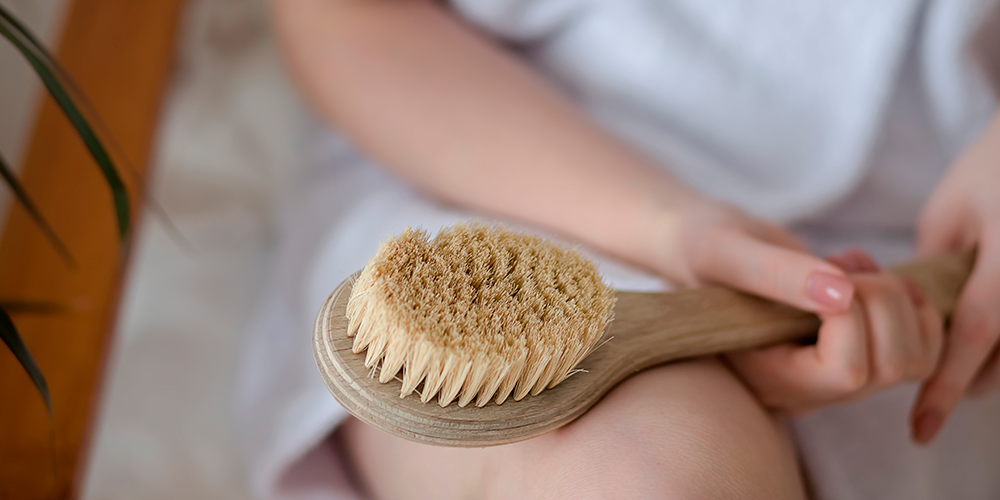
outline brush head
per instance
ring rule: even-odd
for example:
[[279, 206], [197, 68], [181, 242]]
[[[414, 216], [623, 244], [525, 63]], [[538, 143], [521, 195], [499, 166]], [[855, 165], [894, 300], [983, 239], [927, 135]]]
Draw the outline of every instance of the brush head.
[[382, 244], [355, 282], [347, 307], [348, 335], [354, 337], [353, 352], [367, 351], [365, 364], [374, 374], [381, 361], [379, 379], [384, 384], [403, 371], [401, 397], [409, 395], [422, 383], [419, 393], [425, 403], [437, 396], [442, 408], [457, 398], [461, 407], [473, 400], [481, 407], [493, 397], [498, 405], [511, 395], [516, 400], [560, 383], [594, 347], [611, 317], [615, 299], [611, 288], [603, 283], [595, 265], [579, 253], [535, 236], [481, 223], [459, 223], [430, 238], [426, 231], [409, 229]]

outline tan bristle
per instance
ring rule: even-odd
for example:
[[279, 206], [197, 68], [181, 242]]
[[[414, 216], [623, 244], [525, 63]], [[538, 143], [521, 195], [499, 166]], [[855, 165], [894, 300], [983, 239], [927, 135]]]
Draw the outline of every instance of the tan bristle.
[[508, 372], [512, 368], [512, 363], [506, 359], [500, 358], [493, 360], [487, 371], [488, 376], [479, 391], [476, 401], [476, 405], [480, 407], [484, 406], [497, 392], [497, 390], [506, 377]]
[[544, 371], [551, 360], [552, 356], [550, 352], [544, 351], [540, 353], [533, 352], [529, 354], [525, 369], [518, 381], [514, 391], [513, 397], [515, 401], [519, 401], [529, 393]]
[[460, 407], [464, 407], [476, 397], [480, 391], [482, 387], [493, 374], [499, 371], [493, 364], [493, 360], [481, 353], [477, 353], [472, 360], [472, 367], [463, 386], [458, 402]]
[[442, 407], [446, 407], [450, 402], [456, 398], [465, 383], [472, 365], [472, 360], [466, 360], [462, 359], [457, 362], [451, 370], [446, 370], [445, 375], [445, 382], [439, 395], [439, 403]]
[[421, 401], [425, 403], [429, 402], [438, 392], [444, 380], [444, 368], [441, 354], [431, 354], [426, 372], [423, 390], [421, 393]]
[[376, 335], [367, 349], [367, 353], [365, 362], [365, 366], [371, 368], [380, 360], [383, 355], [389, 339], [389, 335]]
[[445, 228], [432, 239], [425, 231], [408, 229], [384, 243], [356, 280], [347, 307], [349, 335], [354, 337], [354, 352], [367, 351], [365, 365], [370, 368], [381, 365], [380, 382], [389, 382], [403, 370], [401, 398], [411, 394], [423, 382], [420, 398], [427, 403], [436, 396], [443, 407], [457, 398], [461, 407], [473, 401], [480, 407], [493, 398], [498, 405], [511, 396], [516, 400], [560, 383], [593, 348], [612, 316], [613, 291], [603, 283], [595, 265], [575, 251], [546, 241], [539, 237], [476, 222]]
[[405, 362], [405, 370], [402, 383], [400, 397], [404, 397], [412, 393], [424, 378], [426, 374], [431, 355], [429, 351], [433, 348], [425, 342], [416, 345], [407, 352], [407, 358]]
[[517, 382], [521, 378], [526, 362], [527, 356], [526, 352], [520, 352], [514, 360], [510, 362], [510, 369], [508, 373], [504, 378], [497, 390], [495, 398], [496, 404], [501, 404], [508, 398], [515, 387]]
[[555, 374], [551, 380], [548, 387], [551, 388], [555, 386], [567, 377], [573, 368], [588, 354], [591, 349], [585, 349], [584, 346], [577, 346], [566, 351], [555, 370]]

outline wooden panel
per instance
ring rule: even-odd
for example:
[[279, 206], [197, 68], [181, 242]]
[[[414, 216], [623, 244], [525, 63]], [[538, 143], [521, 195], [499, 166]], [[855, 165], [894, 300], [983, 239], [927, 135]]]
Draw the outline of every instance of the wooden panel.
[[[120, 252], [110, 194], [95, 165], [56, 105], [48, 98], [42, 107], [24, 161], [22, 181], [79, 263], [77, 269], [68, 269], [20, 207], [12, 208], [0, 245], [0, 299], [51, 300], [72, 304], [74, 311], [56, 316], [14, 315], [14, 320], [48, 380], [55, 416], [50, 422], [38, 393], [8, 350], [0, 348], [0, 498], [76, 498], [84, 474], [88, 443], [96, 415], [104, 362], [114, 321], [125, 262]], [[173, 41], [182, 0], [74, 0], [70, 7], [57, 56], [88, 95], [128, 157], [134, 159], [139, 170], [145, 170], [174, 51]], [[134, 208], [138, 205], [142, 187], [128, 180]]]

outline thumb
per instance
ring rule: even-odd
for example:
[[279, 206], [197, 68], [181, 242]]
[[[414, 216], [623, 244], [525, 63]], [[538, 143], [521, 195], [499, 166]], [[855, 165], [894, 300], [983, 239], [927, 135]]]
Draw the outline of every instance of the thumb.
[[705, 245], [696, 271], [703, 280], [725, 285], [813, 312], [834, 313], [847, 311], [853, 298], [854, 286], [841, 269], [832, 264], [805, 252], [773, 245], [740, 232], [728, 232], [718, 237], [711, 245]]

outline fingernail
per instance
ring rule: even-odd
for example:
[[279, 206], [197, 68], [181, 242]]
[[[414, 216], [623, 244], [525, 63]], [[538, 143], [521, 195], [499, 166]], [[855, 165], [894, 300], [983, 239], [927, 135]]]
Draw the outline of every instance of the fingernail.
[[852, 283], [843, 277], [820, 271], [814, 271], [809, 277], [806, 284], [806, 293], [811, 300], [825, 308], [840, 311], [846, 310], [850, 305], [853, 295], [854, 288]]
[[913, 437], [915, 441], [921, 444], [926, 444], [930, 442], [936, 434], [942, 425], [943, 421], [943, 414], [937, 410], [929, 409], [920, 412], [914, 420]]
[[919, 285], [909, 277], [903, 277], [902, 281], [912, 301], [917, 308], [922, 308], [927, 302], [926, 298], [923, 291]]

